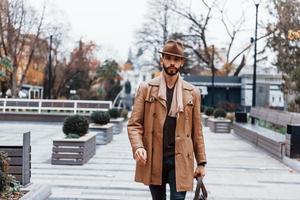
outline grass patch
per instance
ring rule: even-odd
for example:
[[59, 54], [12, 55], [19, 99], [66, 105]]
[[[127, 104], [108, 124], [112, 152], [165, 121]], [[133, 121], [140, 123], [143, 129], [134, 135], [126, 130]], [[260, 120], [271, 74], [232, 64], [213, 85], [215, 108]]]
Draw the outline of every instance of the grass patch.
[[283, 135], [285, 135], [286, 131], [287, 131], [286, 127], [285, 127], [278, 125], [267, 122], [263, 120], [255, 120], [257, 121], [257, 125], [261, 127], [266, 128], [279, 133]]

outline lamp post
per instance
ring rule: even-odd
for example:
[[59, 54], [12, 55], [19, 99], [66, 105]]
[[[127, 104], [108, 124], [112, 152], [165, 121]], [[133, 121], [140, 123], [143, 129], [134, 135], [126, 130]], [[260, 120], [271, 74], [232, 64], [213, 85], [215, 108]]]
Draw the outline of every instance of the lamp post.
[[52, 37], [54, 36], [50, 35], [50, 40], [49, 55], [48, 71], [48, 96], [47, 94], [48, 99], [51, 99], [51, 93], [52, 81], [51, 83], [52, 77], [52, 58], [51, 54], [52, 50]]
[[214, 101], [215, 85], [214, 87], [215, 77], [214, 62], [214, 54], [215, 52], [214, 45], [212, 45], [212, 52], [211, 65], [212, 77], [211, 81], [212, 87], [211, 89], [212, 93], [211, 99], [212, 97], [211, 102], [211, 106], [214, 107], [215, 107], [214, 104], [215, 104]]
[[[256, 2], [255, 4], [256, 10], [256, 15], [255, 26], [255, 30], [254, 47], [254, 60], [253, 73], [253, 77], [252, 94], [252, 107], [255, 107], [256, 105], [256, 76], [257, 60], [257, 33], [258, 17], [258, 11], [259, 3]], [[251, 123], [254, 124], [255, 124], [255, 119], [253, 118], [251, 118]]]

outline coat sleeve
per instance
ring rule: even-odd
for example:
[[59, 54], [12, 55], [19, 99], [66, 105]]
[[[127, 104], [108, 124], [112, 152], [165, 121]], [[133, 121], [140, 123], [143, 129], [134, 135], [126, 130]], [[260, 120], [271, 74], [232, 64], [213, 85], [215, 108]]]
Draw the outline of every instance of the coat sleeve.
[[144, 83], [141, 83], [137, 91], [135, 98], [132, 112], [127, 125], [128, 137], [130, 141], [132, 149], [133, 157], [136, 150], [136, 149], [140, 148], [144, 148], [143, 142], [142, 137], [143, 139], [144, 129], [144, 106], [147, 90], [147, 84], [143, 82]]
[[204, 138], [202, 130], [201, 119], [201, 108], [200, 110], [201, 102], [200, 91], [196, 88], [194, 88], [194, 92], [195, 104], [193, 110], [193, 125], [192, 130], [193, 144], [195, 156], [197, 163], [197, 164], [202, 163], [206, 163], [206, 156], [205, 149]]

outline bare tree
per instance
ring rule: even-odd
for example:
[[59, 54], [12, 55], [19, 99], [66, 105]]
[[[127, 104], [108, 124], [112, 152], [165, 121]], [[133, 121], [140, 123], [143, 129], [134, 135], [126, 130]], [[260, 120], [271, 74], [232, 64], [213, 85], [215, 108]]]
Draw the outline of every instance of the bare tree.
[[148, 12], [146, 16], [146, 20], [141, 29], [137, 31], [137, 45], [140, 54], [150, 54], [153, 58], [155, 64], [159, 64], [159, 60], [157, 54], [159, 50], [169, 37], [170, 39], [174, 33], [173, 29], [178, 23], [172, 13], [170, 6], [171, 6], [172, 0], [153, 0], [148, 2]]
[[[12, 95], [17, 96], [19, 90], [26, 79], [26, 75], [35, 57], [43, 58], [47, 63], [47, 43], [42, 37], [47, 34], [48, 30], [55, 27], [45, 23], [45, 19], [46, 3], [44, 4], [41, 12], [40, 13], [35, 10], [24, 0], [3, 0], [0, 4], [0, 57], [6, 57], [10, 59], [14, 69], [10, 79], [10, 86], [12, 90]], [[40, 54], [44, 53], [44, 55]]]
[[300, 78], [299, 80], [300, 72], [300, 42], [296, 40], [289, 40], [289, 32], [293, 30], [298, 30], [300, 26], [300, 2], [297, 0], [291, 0], [287, 1], [281, 0], [269, 0], [270, 4], [268, 5], [268, 9], [270, 13], [276, 19], [272, 22], [269, 22], [266, 29], [270, 36], [268, 39], [267, 44], [269, 48], [276, 56], [273, 65], [277, 67], [283, 74], [284, 83], [282, 87], [284, 94], [285, 102], [289, 103], [288, 110], [295, 112], [300, 112], [300, 94]]
[[[222, 65], [220, 69], [215, 69], [218, 74], [225, 76], [232, 72], [234, 76], [237, 76], [245, 65], [246, 61], [245, 54], [249, 53], [252, 43], [249, 42], [246, 46], [240, 47], [238, 52], [234, 54], [232, 52], [233, 46], [238, 37], [238, 34], [242, 32], [245, 20], [244, 12], [238, 20], [234, 22], [229, 19], [226, 14], [225, 10], [226, 0], [223, 4], [223, 8], [219, 6], [221, 2], [217, 0], [201, 0], [202, 4], [204, 8], [203, 14], [196, 14], [192, 11], [191, 7], [182, 8], [183, 2], [179, 2], [174, 0], [173, 6], [171, 8], [172, 11], [185, 18], [190, 24], [189, 31], [185, 34], [182, 35], [182, 38], [185, 42], [187, 48], [191, 49], [194, 54], [198, 59], [198, 61], [202, 67], [207, 68], [211, 67], [212, 52], [212, 48], [213, 44], [216, 47], [214, 52], [215, 54], [214, 59], [217, 59]], [[219, 48], [209, 40], [208, 35], [209, 24], [212, 18], [218, 19], [223, 26], [228, 39], [226, 45], [222, 51], [225, 51], [225, 56], [223, 57], [221, 52]], [[269, 35], [265, 35], [257, 39], [259, 40], [268, 36]], [[215, 17], [219, 15], [221, 16], [219, 18]], [[240, 60], [237, 64], [237, 61], [240, 57]], [[264, 52], [260, 52], [261, 55]]]
[[89, 91], [92, 84], [93, 77], [92, 76], [91, 71], [95, 71], [98, 65], [100, 65], [100, 61], [96, 57], [96, 52], [98, 47], [93, 41], [86, 43], [79, 40], [79, 46], [73, 49], [68, 62], [65, 58], [64, 61], [58, 61], [54, 73], [55, 75], [53, 79], [53, 97], [56, 98], [64, 96], [68, 98], [70, 89], [81, 90]]
[[185, 47], [192, 49], [193, 53], [198, 57], [200, 62], [204, 64], [207, 68], [210, 65], [212, 56], [211, 51], [211, 46], [208, 42], [207, 37], [207, 31], [210, 19], [212, 18], [212, 13], [214, 6], [215, 8], [218, 0], [215, 0], [209, 4], [204, 0], [202, 0], [202, 4], [204, 5], [205, 9], [205, 14], [196, 15], [192, 12], [190, 7], [183, 8], [184, 3], [179, 1], [173, 0], [171, 10], [189, 21], [190, 25], [187, 32], [181, 36], [181, 39], [185, 41]]
[[[46, 32], [48, 36], [52, 34], [51, 61], [51, 70], [52, 74], [51, 81], [51, 96], [54, 98], [58, 98], [60, 93], [63, 86], [62, 85], [58, 87], [58, 82], [61, 82], [60, 83], [64, 80], [65, 72], [65, 68], [66, 68], [68, 64], [65, 57], [70, 56], [65, 52], [67, 52], [64, 46], [63, 47], [63, 43], [67, 38], [67, 34], [69, 30], [69, 25], [63, 22], [59, 23], [58, 23], [54, 26], [51, 24], [46, 27], [49, 27], [47, 31]], [[48, 66], [50, 63], [49, 57], [47, 57], [47, 67], [45, 67], [44, 74], [44, 93], [45, 91], [44, 99], [49, 94], [45, 92], [46, 88], [48, 88], [49, 80], [49, 68]], [[51, 49], [47, 48], [47, 54], [49, 54]], [[45, 38], [49, 39], [51, 38], [47, 37]]]

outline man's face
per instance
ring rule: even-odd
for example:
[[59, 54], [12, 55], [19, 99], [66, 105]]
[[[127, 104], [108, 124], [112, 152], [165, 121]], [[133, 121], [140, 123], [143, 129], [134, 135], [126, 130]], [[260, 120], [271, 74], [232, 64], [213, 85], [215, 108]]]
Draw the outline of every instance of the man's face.
[[172, 76], [176, 75], [179, 71], [180, 67], [184, 64], [184, 59], [180, 57], [175, 56], [166, 54], [163, 54], [161, 59], [160, 61], [163, 68], [166, 73], [167, 74], [171, 76]]

